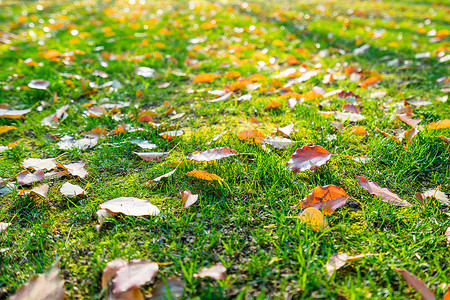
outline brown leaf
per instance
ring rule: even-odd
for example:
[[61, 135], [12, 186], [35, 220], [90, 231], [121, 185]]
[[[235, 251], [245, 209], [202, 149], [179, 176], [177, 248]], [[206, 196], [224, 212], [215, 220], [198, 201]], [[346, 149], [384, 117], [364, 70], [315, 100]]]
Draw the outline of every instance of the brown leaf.
[[181, 299], [184, 293], [184, 289], [185, 285], [183, 281], [178, 279], [168, 279], [168, 280], [158, 283], [154, 288], [152, 292], [152, 296], [151, 299], [154, 300]]
[[421, 281], [408, 271], [404, 269], [394, 269], [399, 273], [400, 273], [410, 286], [417, 290], [417, 291], [421, 293], [422, 298], [425, 300], [435, 300], [436, 298], [435, 294]]
[[143, 160], [151, 162], [156, 162], [154, 163], [160, 162], [166, 158], [170, 153], [171, 152], [142, 152], [144, 153], [132, 152], [142, 158]]
[[113, 283], [113, 293], [115, 294], [125, 292], [138, 287], [152, 280], [155, 276], [159, 269], [158, 264], [145, 259], [140, 259], [138, 260], [134, 260], [121, 267], [120, 267], [112, 281]]
[[262, 139], [265, 139], [266, 137], [267, 136], [260, 131], [256, 129], [252, 130], [247, 130], [240, 132], [237, 136], [239, 139], [257, 144], [260, 144]]
[[405, 139], [409, 142], [407, 143], [410, 144], [418, 132], [416, 128], [412, 128], [412, 129], [405, 131], [404, 134]]
[[294, 132], [294, 124], [292, 123], [286, 126], [277, 128], [276, 130], [276, 134], [281, 136], [288, 137]]
[[203, 278], [207, 277], [212, 278], [218, 280], [225, 280], [226, 278], [226, 273], [227, 269], [221, 264], [220, 263], [218, 264], [213, 266], [209, 268], [203, 268], [198, 274], [194, 274], [194, 278]]
[[330, 214], [340, 207], [346, 204], [346, 202], [349, 197], [343, 189], [334, 185], [329, 185], [325, 186], [319, 186], [313, 189], [310, 195], [303, 199], [299, 204], [301, 204], [303, 209], [309, 207], [313, 207], [319, 210], [322, 210], [324, 214]]
[[108, 132], [105, 130], [99, 127], [96, 127], [89, 131], [86, 131], [83, 135], [88, 138], [94, 138], [98, 139], [103, 137], [107, 135]]
[[34, 172], [36, 173], [30, 173], [30, 172], [26, 170], [24, 171], [23, 171], [17, 175], [17, 182], [22, 185], [29, 185], [35, 182], [38, 182], [44, 179], [45, 177], [44, 173], [42, 170], [38, 170]]
[[59, 275], [59, 268], [58, 266], [59, 262], [57, 261], [51, 268], [48, 272], [44, 274], [40, 274], [34, 277], [28, 282], [18, 289], [14, 295], [10, 297], [10, 300], [46, 300], [50, 299], [54, 300], [65, 299], [64, 282]]
[[381, 188], [377, 183], [373, 182], [368, 182], [366, 178], [361, 176], [357, 176], [358, 180], [360, 186], [364, 188], [371, 194], [379, 197], [383, 201], [389, 203], [393, 205], [401, 206], [405, 206], [408, 207], [413, 205], [411, 204], [405, 200], [403, 200], [397, 195], [391, 192], [389, 189], [385, 188]]
[[7, 229], [11, 224], [12, 223], [8, 223], [0, 222], [0, 232], [4, 231], [8, 230]]
[[363, 127], [359, 125], [355, 126], [353, 126], [350, 133], [352, 134], [359, 135], [366, 135], [367, 133], [366, 129]]
[[0, 118], [4, 118], [15, 119], [24, 118], [24, 115], [31, 111], [31, 108], [22, 110], [14, 110], [4, 109], [0, 108]]
[[321, 146], [315, 145], [311, 146], [307, 145], [303, 147], [298, 149], [297, 149], [295, 153], [291, 156], [291, 159], [287, 163], [286, 169], [291, 170], [297, 173], [302, 171], [309, 170], [313, 170], [325, 164], [331, 158], [331, 154]]
[[199, 196], [196, 194], [192, 194], [191, 191], [188, 190], [180, 192], [181, 197], [183, 206], [183, 209], [185, 209], [192, 205], [197, 201]]
[[361, 111], [361, 109], [357, 106], [356, 106], [353, 104], [344, 104], [342, 107], [342, 109], [348, 112], [350, 112], [359, 114]]
[[271, 103], [267, 104], [264, 108], [264, 110], [269, 110], [277, 108], [281, 106], [281, 102], [277, 100], [273, 100]]
[[439, 138], [443, 141], [445, 141], [443, 142], [450, 145], [450, 138], [443, 136], [439, 136]]
[[80, 178], [85, 178], [88, 173], [84, 168], [85, 164], [83, 163], [74, 163], [70, 164], [64, 165], [59, 164], [60, 167], [68, 171], [71, 175], [76, 176], [77, 176]]
[[28, 85], [29, 88], [38, 89], [46, 90], [49, 87], [50, 83], [49, 81], [41, 79], [34, 79], [29, 82]]
[[417, 128], [419, 123], [423, 120], [420, 118], [414, 119], [410, 118], [407, 114], [398, 114], [397, 117], [402, 121], [408, 125], [413, 126], [411, 127]]
[[422, 193], [423, 197], [426, 198], [431, 197], [437, 199], [440, 203], [445, 205], [450, 206], [450, 202], [447, 195], [441, 191], [440, 192], [440, 187], [436, 188], [430, 189]]
[[46, 198], [49, 190], [49, 186], [48, 184], [44, 184], [38, 187], [34, 187], [31, 191], [31, 192], [44, 198]]
[[209, 181], [222, 181], [224, 180], [215, 174], [212, 174], [205, 171], [199, 170], [194, 170], [187, 173], [185, 174], [188, 176]]
[[155, 216], [159, 214], [160, 210], [156, 206], [152, 204], [148, 201], [132, 197], [119, 197], [100, 204], [100, 208], [105, 209], [114, 214], [121, 213], [128, 216]]
[[431, 123], [428, 126], [428, 128], [433, 129], [441, 129], [450, 128], [450, 119], [446, 119]]
[[345, 265], [347, 261], [348, 255], [344, 253], [340, 253], [342, 254], [335, 254], [330, 257], [330, 261], [327, 263], [325, 267], [328, 275], [331, 276], [335, 271], [339, 269]]
[[171, 131], [163, 132], [159, 134], [162, 138], [169, 140], [174, 139], [172, 138], [178, 137], [184, 134], [184, 131], [182, 130], [177, 130], [175, 131]]
[[195, 152], [187, 156], [186, 159], [191, 160], [199, 161], [200, 162], [211, 161], [220, 159], [236, 155], [238, 155], [237, 151], [227, 147], [221, 147], [217, 148], [209, 149], [208, 150], [201, 152]]
[[103, 271], [102, 282], [102, 286], [104, 289], [108, 283], [116, 274], [119, 269], [127, 264], [127, 262], [121, 258], [117, 258], [107, 263]]
[[216, 78], [220, 78], [220, 75], [218, 75], [210, 73], [204, 73], [206, 74], [201, 74], [194, 77], [193, 82], [194, 83], [209, 83], [213, 82]]
[[54, 158], [41, 159], [37, 158], [28, 158], [23, 161], [21, 165], [25, 168], [29, 169], [28, 168], [36, 170], [38, 169], [50, 171], [51, 170], [57, 166]]
[[380, 79], [374, 76], [372, 77], [371, 77], [365, 80], [361, 83], [361, 87], [364, 89], [365, 89], [369, 86], [375, 84], [380, 81]]
[[66, 117], [67, 117], [66, 111], [69, 107], [69, 104], [68, 104], [64, 106], [58, 109], [57, 109], [55, 113], [50, 115], [46, 117], [41, 121], [41, 125], [46, 126], [55, 127]]

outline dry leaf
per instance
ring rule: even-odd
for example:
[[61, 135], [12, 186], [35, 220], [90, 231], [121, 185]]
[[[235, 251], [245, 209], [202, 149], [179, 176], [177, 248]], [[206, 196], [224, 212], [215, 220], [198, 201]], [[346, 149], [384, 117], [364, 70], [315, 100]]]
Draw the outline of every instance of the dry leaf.
[[153, 69], [148, 67], [139, 67], [135, 69], [136, 76], [137, 75], [147, 78], [151, 78], [155, 77], [156, 73], [157, 72]]
[[146, 283], [152, 280], [155, 276], [159, 269], [158, 264], [145, 259], [139, 259], [128, 262], [125, 266], [120, 267], [112, 281], [113, 285], [113, 294], [122, 293], [128, 291], [134, 288], [137, 288]]
[[416, 128], [413, 128], [404, 132], [404, 137], [408, 142], [409, 145], [418, 132]]
[[147, 184], [151, 182], [159, 182], [161, 179], [170, 177], [171, 176], [175, 173], [177, 169], [175, 169], [171, 171], [158, 177], [148, 181]]
[[358, 126], [353, 126], [350, 133], [352, 134], [359, 135], [366, 135], [367, 133], [366, 129], [364, 127], [357, 125]]
[[49, 190], [49, 186], [48, 184], [44, 184], [38, 187], [34, 187], [30, 192], [35, 194], [44, 198], [46, 198]]
[[84, 179], [88, 173], [84, 168], [85, 164], [83, 163], [75, 163], [71, 164], [63, 165], [59, 164], [59, 166], [68, 171], [71, 175], [76, 176], [77, 176]]
[[108, 132], [105, 130], [99, 127], [96, 127], [91, 130], [84, 133], [84, 137], [91, 138], [99, 139], [107, 135]]
[[346, 202], [349, 197], [343, 189], [334, 185], [329, 185], [325, 186], [319, 186], [313, 189], [311, 193], [298, 204], [299, 205], [301, 204], [303, 209], [309, 207], [313, 207], [319, 210], [322, 210], [324, 214], [330, 214], [340, 207], [346, 204]]
[[317, 232], [325, 230], [329, 228], [327, 220], [326, 220], [321, 211], [316, 209], [316, 208], [311, 207], [307, 207], [299, 216], [295, 217], [301, 220], [301, 221], [310, 226], [313, 230]]
[[13, 224], [12, 223], [8, 223], [0, 222], [0, 232], [5, 231], [6, 231], [9, 226]]
[[220, 147], [218, 148], [208, 149], [208, 150], [201, 152], [195, 152], [187, 156], [186, 159], [191, 160], [202, 162], [206, 162], [220, 159], [236, 155], [238, 155], [237, 151], [227, 147]]
[[38, 275], [34, 277], [28, 282], [18, 289], [14, 295], [10, 297], [10, 300], [47, 300], [51, 299], [54, 300], [65, 299], [64, 282], [59, 275], [59, 266], [58, 268], [59, 261], [55, 262], [47, 273]]
[[397, 195], [391, 192], [389, 189], [385, 188], [381, 188], [377, 183], [373, 182], [368, 182], [366, 178], [361, 176], [357, 176], [358, 180], [360, 186], [364, 188], [371, 194], [379, 197], [383, 201], [389, 203], [393, 205], [401, 206], [405, 206], [408, 207], [413, 205], [411, 204], [405, 200], [403, 200]]
[[439, 186], [438, 188], [432, 189], [430, 189], [422, 193], [422, 194], [424, 198], [431, 197], [437, 199], [440, 203], [445, 205], [450, 206], [450, 202], [447, 195], [441, 191], [440, 190]]
[[153, 288], [151, 300], [156, 300], [179, 299], [182, 299], [182, 297], [184, 293], [184, 289], [185, 285], [183, 281], [178, 279], [169, 279], [159, 283]]
[[8, 118], [13, 119], [24, 118], [24, 115], [31, 111], [31, 108], [22, 110], [14, 110], [4, 109], [0, 108], [0, 118]]
[[257, 144], [260, 144], [262, 139], [265, 139], [266, 137], [262, 132], [256, 129], [252, 130], [247, 130], [240, 132], [237, 136], [239, 139]]
[[180, 192], [181, 197], [183, 206], [183, 209], [185, 209], [192, 205], [197, 201], [199, 197], [197, 194], [192, 194], [189, 190], [185, 190], [187, 191]]
[[68, 104], [64, 106], [58, 109], [57, 109], [55, 113], [50, 115], [46, 117], [41, 121], [41, 125], [46, 126], [54, 127], [57, 125], [68, 116], [66, 112], [66, 111], [69, 107], [69, 104]]
[[394, 269], [399, 273], [400, 273], [410, 286], [417, 290], [417, 291], [421, 293], [422, 298], [425, 300], [435, 300], [436, 298], [435, 294], [421, 281], [408, 271], [404, 269]]
[[212, 278], [218, 280], [225, 280], [226, 278], [226, 273], [227, 269], [221, 264], [220, 263], [218, 264], [213, 266], [209, 268], [203, 268], [198, 274], [194, 274], [194, 278], [203, 278], [207, 277]]
[[222, 181], [224, 180], [215, 174], [212, 174], [205, 171], [199, 170], [194, 170], [187, 173], [185, 174], [188, 176], [209, 181]]
[[264, 108], [264, 110], [268, 110], [278, 108], [280, 105], [281, 107], [281, 102], [277, 100], [273, 100], [271, 103], [267, 104]]
[[158, 147], [157, 145], [144, 140], [138, 139], [133, 139], [128, 142], [138, 145], [141, 148], [150, 150]]
[[330, 261], [327, 263], [325, 267], [328, 275], [331, 276], [334, 272], [342, 267], [346, 264], [348, 256], [348, 255], [343, 253], [341, 254], [335, 254], [330, 257]]
[[233, 95], [233, 92], [229, 92], [217, 98], [210, 100], [208, 100], [209, 103], [213, 103], [223, 101], [228, 99], [229, 98]]
[[41, 159], [37, 158], [29, 158], [24, 160], [21, 164], [24, 168], [28, 168], [36, 170], [38, 169], [42, 170], [46, 170], [49, 171], [53, 169], [57, 166], [54, 158]]
[[28, 83], [28, 87], [35, 89], [40, 89], [44, 90], [48, 88], [50, 84], [50, 82], [46, 80], [40, 79], [34, 79], [36, 80], [32, 80]]
[[286, 126], [277, 128], [276, 130], [276, 134], [281, 136], [288, 137], [294, 132], [294, 124], [292, 123]]
[[381, 80], [379, 78], [372, 76], [374, 77], [371, 77], [365, 80], [361, 83], [361, 87], [364, 89], [365, 89], [369, 86], [377, 83]]
[[201, 74], [196, 76], [193, 80], [193, 83], [210, 83], [214, 81], [215, 79], [220, 78], [220, 75], [218, 75], [210, 73], [204, 73], [206, 74]]
[[159, 214], [160, 210], [156, 206], [152, 204], [148, 201], [132, 197], [120, 197], [108, 201], [104, 203], [100, 204], [100, 208], [105, 209], [114, 214], [121, 213], [128, 216], [155, 216]]
[[344, 104], [342, 107], [342, 109], [348, 112], [357, 113], [358, 115], [361, 111], [361, 109], [353, 104]]
[[160, 162], [166, 158], [170, 153], [171, 152], [142, 152], [144, 153], [132, 152], [142, 158], [143, 160], [151, 162], [156, 162], [154, 163]]
[[280, 149], [284, 149], [292, 147], [294, 144], [295, 146], [296, 141], [293, 141], [287, 138], [281, 137], [269, 137], [267, 138], [262, 140], [264, 143], [270, 145], [275, 148]]
[[30, 172], [26, 170], [24, 171], [23, 171], [17, 175], [17, 182], [22, 185], [29, 185], [35, 182], [38, 182], [44, 179], [45, 177], [44, 173], [42, 170], [38, 170], [34, 172], [36, 173], [30, 173]]
[[184, 134], [184, 131], [182, 130], [178, 130], [174, 131], [171, 131], [163, 132], [159, 134], [161, 137], [165, 139], [170, 140], [176, 137], [180, 136]]
[[108, 282], [114, 277], [119, 269], [127, 264], [128, 263], [124, 260], [120, 258], [117, 258], [107, 263], [103, 271], [102, 282], [102, 286], [103, 288], [107, 286]]
[[73, 198], [78, 196], [82, 196], [86, 195], [86, 194], [85, 190], [80, 187], [81, 186], [71, 184], [70, 182], [66, 182], [61, 186], [60, 191], [62, 194], [69, 198]]
[[398, 114], [397, 117], [402, 121], [408, 125], [413, 126], [411, 127], [417, 128], [419, 123], [423, 120], [420, 118], [415, 119], [409, 118], [410, 117], [406, 114]]
[[287, 163], [286, 169], [291, 170], [298, 173], [299, 172], [307, 170], [313, 170], [325, 164], [331, 158], [331, 154], [321, 146], [315, 145], [311, 146], [307, 145], [303, 147], [298, 149], [297, 149], [295, 153], [291, 156], [291, 159]]
[[343, 122], [347, 120], [351, 122], [355, 122], [360, 121], [365, 119], [365, 116], [361, 115], [362, 114], [353, 113], [335, 112], [334, 115], [335, 118], [338, 119]]
[[70, 136], [66, 135], [65, 136], [61, 138], [58, 144], [59, 149], [63, 150], [74, 149], [74, 148], [82, 150], [86, 150], [94, 147], [98, 143], [98, 139], [94, 138], [84, 138], [77, 140], [76, 139]]
[[450, 119], [446, 119], [431, 123], [428, 126], [428, 128], [433, 129], [441, 129], [450, 128]]
[[14, 129], [17, 129], [17, 127], [13, 126], [3, 125], [5, 126], [0, 126], [0, 135], [8, 132]]

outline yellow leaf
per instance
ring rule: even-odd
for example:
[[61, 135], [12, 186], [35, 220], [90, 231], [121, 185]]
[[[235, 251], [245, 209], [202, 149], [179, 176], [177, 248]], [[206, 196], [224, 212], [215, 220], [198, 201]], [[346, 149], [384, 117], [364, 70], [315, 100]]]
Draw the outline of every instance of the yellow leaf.
[[450, 128], [450, 119], [446, 119], [431, 123], [428, 126], [428, 128], [433, 129], [441, 129]]
[[307, 207], [298, 218], [303, 222], [310, 226], [313, 230], [317, 232], [322, 231], [329, 228], [327, 220], [324, 217], [321, 211], [316, 209], [316, 208], [311, 207]]
[[194, 170], [187, 173], [185, 174], [188, 176], [189, 176], [200, 179], [211, 181], [223, 181], [223, 179], [215, 174], [212, 174], [205, 171], [199, 170]]
[[5, 133], [11, 130], [16, 129], [18, 129], [14, 126], [3, 125], [5, 126], [0, 126], [0, 135]]
[[210, 83], [214, 81], [215, 79], [220, 77], [220, 76], [215, 74], [209, 73], [204, 73], [206, 74], [201, 74], [196, 76], [193, 80], [194, 83]]

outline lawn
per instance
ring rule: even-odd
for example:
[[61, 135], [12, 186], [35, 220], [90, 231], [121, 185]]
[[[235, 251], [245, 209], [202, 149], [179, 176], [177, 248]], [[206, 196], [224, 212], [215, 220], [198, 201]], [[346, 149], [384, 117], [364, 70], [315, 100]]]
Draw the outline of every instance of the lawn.
[[[450, 7], [444, 2], [424, 0], [382, 1], [142, 1], [0, 1], [0, 178], [0, 299], [7, 299], [36, 274], [46, 273], [57, 260], [67, 299], [106, 299], [115, 283], [102, 286], [103, 271], [107, 263], [119, 257], [126, 261], [145, 259], [158, 264], [159, 272], [133, 289], [149, 300], [161, 284], [176, 281], [182, 299], [417, 299], [421, 292], [407, 283], [400, 270], [408, 270], [441, 299], [450, 287], [450, 237], [445, 234], [450, 225], [450, 164], [449, 43]], [[331, 185], [342, 188], [345, 197], [333, 212], [324, 216], [329, 226], [304, 216], [308, 203], [292, 208], [317, 188]], [[99, 221], [97, 213], [104, 202], [121, 197], [136, 197], [156, 206], [160, 211], [149, 217], [115, 213]], [[315, 156], [320, 145], [327, 154], [317, 163], [308, 159], [297, 169], [303, 150]], [[220, 265], [227, 269], [216, 278], [197, 276], [202, 269]], [[326, 211], [335, 196], [311, 196], [315, 207]], [[198, 195], [198, 200], [187, 208], [183, 208], [182, 191]], [[359, 176], [390, 190], [368, 192]], [[51, 168], [29, 166], [30, 158], [50, 159]], [[351, 258], [329, 272], [329, 261], [345, 254]], [[155, 161], [145, 160], [136, 153], [161, 153]], [[192, 177], [193, 170], [206, 171], [217, 178]], [[217, 156], [193, 154], [211, 149]], [[153, 180], [174, 170], [167, 177]], [[80, 188], [76, 192], [67, 182]]]

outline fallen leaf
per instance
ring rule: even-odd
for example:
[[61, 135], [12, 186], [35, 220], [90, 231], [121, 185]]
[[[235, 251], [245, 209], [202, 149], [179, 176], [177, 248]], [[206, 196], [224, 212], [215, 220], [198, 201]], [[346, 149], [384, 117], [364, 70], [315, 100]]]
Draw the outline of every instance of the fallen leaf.
[[82, 135], [85, 137], [95, 139], [99, 139], [107, 135], [108, 132], [105, 130], [99, 127], [96, 127], [89, 131], [87, 131]]
[[291, 170], [297, 173], [302, 171], [309, 170], [314, 170], [328, 162], [331, 157], [331, 154], [321, 146], [315, 145], [311, 146], [307, 145], [303, 147], [298, 149], [297, 149], [295, 153], [291, 156], [291, 158], [286, 165], [286, 169]]
[[357, 113], [358, 115], [361, 111], [361, 109], [353, 104], [344, 104], [342, 107], [342, 109], [348, 112]]
[[360, 186], [367, 190], [369, 193], [378, 197], [383, 201], [392, 204], [392, 205], [403, 206], [408, 207], [413, 205], [411, 204], [405, 200], [403, 200], [397, 195], [391, 192], [389, 189], [385, 188], [381, 188], [377, 183], [373, 182], [368, 182], [366, 178], [361, 176], [357, 176], [358, 180]]
[[54, 300], [65, 299], [64, 281], [60, 278], [59, 273], [59, 260], [52, 265], [48, 273], [40, 274], [34, 277], [28, 282], [18, 289], [14, 295], [9, 298], [11, 300], [27, 300], [31, 299], [36, 300], [46, 300], [50, 299]]
[[326, 220], [321, 211], [316, 209], [312, 207], [308, 207], [298, 216], [295, 217], [299, 219], [303, 222], [308, 225], [312, 228], [312, 230], [317, 232], [325, 230], [329, 228], [327, 220]]
[[183, 281], [178, 279], [168, 279], [163, 282], [158, 283], [153, 289], [151, 299], [154, 300], [180, 299], [182, 299], [182, 297], [184, 293], [184, 289], [185, 285]]
[[403, 276], [402, 277], [406, 280], [408, 284], [419, 292], [424, 300], [435, 300], [436, 298], [435, 294], [430, 290], [428, 288], [425, 284], [408, 271], [404, 269], [396, 269], [398, 268], [394, 269]]
[[220, 78], [220, 75], [218, 75], [210, 73], [204, 73], [206, 74], [201, 74], [194, 77], [193, 82], [194, 83], [210, 83], [214, 81], [215, 79]]
[[166, 158], [170, 153], [171, 152], [144, 152], [140, 153], [136, 152], [132, 152], [142, 158], [143, 160], [151, 162], [156, 162], [154, 163], [160, 162]]
[[233, 92], [229, 92], [217, 98], [210, 100], [208, 100], [209, 103], [213, 103], [222, 101], [226, 100], [232, 96], [233, 94]]
[[77, 176], [84, 179], [88, 173], [84, 168], [85, 164], [83, 163], [73, 163], [71, 164], [63, 165], [59, 164], [59, 166], [68, 171], [71, 175], [76, 176]]
[[114, 277], [119, 269], [127, 264], [127, 262], [121, 258], [117, 258], [107, 263], [103, 271], [102, 282], [102, 286], [103, 288], [107, 286], [108, 282]]
[[148, 181], [147, 184], [151, 182], [159, 182], [161, 179], [166, 178], [167, 178], [173, 175], [177, 169], [175, 169], [171, 171], [158, 177]]
[[408, 125], [413, 126], [411, 127], [417, 128], [419, 123], [423, 120], [420, 118], [414, 119], [410, 118], [407, 114], [398, 114], [397, 117], [402, 121]]
[[148, 67], [139, 67], [135, 69], [135, 71], [136, 75], [141, 76], [147, 78], [151, 78], [155, 77], [156, 73], [157, 72], [153, 69]]
[[30, 192], [40, 196], [44, 198], [46, 198], [49, 190], [49, 186], [48, 184], [44, 184], [38, 187], [34, 187]]
[[350, 133], [352, 134], [359, 135], [366, 135], [367, 133], [366, 129], [363, 127], [359, 125], [355, 126], [353, 126]]
[[213, 142], [218, 140], [221, 137], [226, 134], [231, 132], [230, 130], [226, 130], [222, 132], [213, 137], [211, 141], [207, 143], [209, 144], [207, 145], [209, 145]]
[[50, 115], [46, 117], [41, 121], [41, 125], [46, 126], [54, 127], [57, 125], [68, 116], [66, 112], [66, 111], [69, 107], [69, 104], [68, 104], [64, 106], [58, 109], [57, 109], [55, 113]]
[[278, 108], [280, 105], [281, 107], [281, 102], [277, 100], [273, 100], [271, 103], [267, 104], [264, 108], [264, 110], [268, 110]]
[[295, 146], [296, 141], [293, 141], [287, 138], [281, 137], [269, 137], [267, 138], [262, 140], [264, 143], [270, 145], [275, 148], [280, 149], [284, 149], [292, 147], [294, 144]]
[[86, 194], [85, 190], [80, 187], [81, 186], [71, 184], [70, 182], [66, 182], [61, 186], [60, 191], [62, 194], [69, 198], [73, 198], [78, 196], [82, 196], [86, 195]]
[[205, 171], [199, 170], [194, 170], [187, 173], [185, 174], [188, 176], [209, 181], [222, 181], [224, 180], [215, 174], [212, 174]]
[[44, 54], [44, 58], [47, 59], [53, 59], [57, 58], [62, 55], [61, 54], [60, 51], [52, 49], [51, 50], [47, 50]]
[[0, 118], [6, 118], [15, 119], [24, 118], [24, 115], [31, 111], [31, 108], [22, 110], [14, 110], [4, 109], [0, 108]]
[[218, 280], [225, 280], [226, 278], [226, 273], [227, 269], [221, 264], [220, 263], [218, 264], [213, 266], [209, 268], [204, 268], [197, 274], [193, 274], [194, 278], [203, 278], [207, 277], [212, 278]]
[[41, 170], [36, 170], [35, 173], [30, 173], [30, 172], [26, 170], [24, 171], [23, 171], [17, 175], [17, 182], [22, 185], [29, 185], [35, 182], [38, 182], [44, 179], [45, 177], [44, 172]]
[[343, 253], [341, 254], [335, 254], [331, 256], [329, 261], [326, 265], [325, 267], [328, 275], [331, 276], [334, 272], [342, 267], [346, 264], [348, 256], [348, 255]]
[[130, 142], [137, 145], [141, 148], [146, 149], [150, 149], [148, 150], [154, 149], [158, 147], [157, 145], [144, 140], [138, 139], [133, 139], [128, 142]]
[[443, 143], [450, 144], [450, 138], [443, 136], [439, 136], [439, 138], [443, 141], [445, 142]]
[[100, 204], [100, 208], [105, 209], [114, 214], [121, 213], [128, 216], [155, 216], [159, 214], [160, 210], [156, 206], [152, 204], [148, 201], [132, 197], [119, 197]]
[[198, 200], [199, 196], [195, 194], [193, 194], [188, 190], [180, 192], [181, 197], [183, 206], [183, 209], [185, 209], [192, 205]]
[[239, 139], [257, 144], [260, 144], [262, 139], [265, 139], [266, 137], [267, 136], [260, 131], [256, 129], [252, 130], [247, 130], [240, 132], [237, 136]]
[[37, 158], [29, 158], [24, 160], [21, 164], [24, 168], [28, 168], [36, 170], [38, 169], [45, 170], [49, 171], [53, 169], [57, 166], [54, 158], [41, 159]]
[[13, 126], [3, 125], [5, 126], [0, 126], [0, 135], [8, 132], [12, 130], [17, 129], [17, 127]]
[[50, 84], [50, 82], [46, 80], [40, 79], [34, 79], [36, 80], [32, 80], [28, 83], [28, 87], [35, 89], [40, 89], [44, 90], [47, 89]]
[[170, 140], [176, 137], [180, 136], [184, 134], [184, 131], [182, 130], [178, 130], [174, 131], [171, 131], [163, 132], [159, 134], [161, 137], [165, 139]]
[[288, 137], [294, 132], [294, 124], [292, 123], [283, 127], [280, 127], [276, 129], [276, 134], [281, 136]]
[[208, 149], [208, 150], [201, 152], [195, 152], [187, 156], [186, 159], [191, 160], [202, 162], [204, 162], [216, 160], [236, 155], [238, 155], [237, 151], [227, 147], [220, 147], [218, 148]]
[[365, 89], [369, 86], [377, 83], [381, 80], [379, 78], [372, 76], [374, 77], [371, 77], [363, 81], [360, 85], [363, 89]]
[[404, 132], [404, 137], [408, 142], [409, 145], [418, 132], [416, 128], [413, 128]]
[[115, 276], [112, 281], [113, 285], [113, 294], [122, 293], [128, 291], [134, 288], [137, 288], [146, 283], [152, 280], [155, 276], [159, 269], [158, 264], [145, 259], [140, 259], [136, 260], [132, 260], [125, 265], [119, 268]]
[[[431, 123], [428, 126], [428, 128], [433, 129], [441, 129], [450, 128], [450, 119], [446, 119]], [[1, 117], [1, 113], [0, 115]]]
[[12, 223], [8, 223], [0, 222], [0, 232], [5, 231], [6, 231], [9, 226], [13, 224]]
[[319, 186], [313, 189], [313, 190], [307, 197], [300, 201], [299, 205], [301, 204], [303, 209], [309, 207], [313, 207], [319, 210], [322, 210], [324, 214], [330, 214], [340, 207], [346, 204], [346, 202], [349, 197], [343, 189], [334, 185], [328, 185], [326, 186]]
[[441, 191], [440, 190], [439, 186], [438, 188], [430, 189], [422, 193], [423, 197], [426, 198], [430, 197], [433, 198], [437, 199], [440, 203], [445, 205], [450, 206], [450, 202], [447, 195]]
[[60, 140], [57, 144], [58, 144], [59, 149], [63, 150], [74, 149], [86, 150], [95, 147], [98, 142], [98, 139], [94, 138], [84, 138], [77, 140], [71, 136], [65, 135]]
[[353, 113], [335, 112], [334, 115], [335, 118], [338, 119], [343, 122], [349, 120], [347, 121], [353, 122], [357, 122], [365, 119], [365, 116], [361, 115], [362, 114]]

